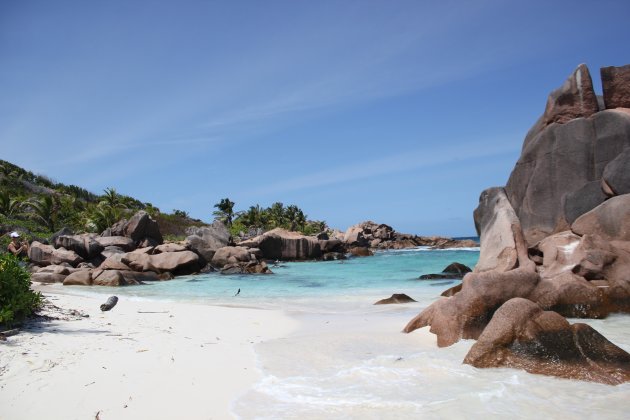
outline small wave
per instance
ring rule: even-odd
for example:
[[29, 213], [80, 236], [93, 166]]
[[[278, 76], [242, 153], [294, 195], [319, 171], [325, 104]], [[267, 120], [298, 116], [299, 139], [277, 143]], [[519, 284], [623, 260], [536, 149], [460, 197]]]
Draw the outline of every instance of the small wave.
[[454, 251], [466, 251], [479, 252], [481, 247], [469, 247], [453, 248], [437, 249], [427, 246], [420, 246], [418, 247], [402, 249], [398, 249], [376, 250], [375, 253], [382, 253], [386, 254], [387, 253], [392, 254], [401, 253], [424, 252], [431, 252]]

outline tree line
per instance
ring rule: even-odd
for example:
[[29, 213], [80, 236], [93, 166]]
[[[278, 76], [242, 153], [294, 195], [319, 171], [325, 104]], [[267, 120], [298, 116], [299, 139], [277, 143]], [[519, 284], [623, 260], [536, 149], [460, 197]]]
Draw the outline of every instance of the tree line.
[[214, 205], [216, 209], [213, 213], [215, 219], [224, 222], [234, 236], [242, 232], [246, 233], [252, 229], [270, 230], [279, 227], [309, 235], [318, 233], [327, 230], [326, 221], [309, 220], [306, 214], [297, 205], [290, 205], [286, 206], [281, 202], [275, 202], [271, 206], [264, 208], [257, 204], [249, 207], [247, 210], [237, 211], [234, 210], [235, 203], [228, 198], [224, 198]]

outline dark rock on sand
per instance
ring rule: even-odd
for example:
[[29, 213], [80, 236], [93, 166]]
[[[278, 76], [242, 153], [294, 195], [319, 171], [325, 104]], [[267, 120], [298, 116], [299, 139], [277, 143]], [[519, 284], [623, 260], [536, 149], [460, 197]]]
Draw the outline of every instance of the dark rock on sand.
[[538, 273], [522, 268], [505, 272], [493, 271], [478, 273], [468, 273], [464, 278], [461, 291], [450, 298], [443, 298], [435, 302], [408, 323], [403, 332], [407, 333], [426, 326], [431, 326], [430, 331], [437, 335], [439, 347], [449, 346], [462, 339], [477, 338], [491, 319], [494, 312], [504, 303], [513, 297], [526, 297], [533, 291], [540, 279]]
[[412, 302], [416, 302], [417, 301], [405, 294], [393, 294], [392, 296], [388, 298], [382, 299], [374, 303], [374, 305], [389, 304], [399, 304]]
[[506, 367], [523, 369], [531, 373], [597, 382], [614, 385], [630, 381], [630, 354], [616, 346], [588, 325], [584, 324], [571, 324], [559, 314], [549, 311], [544, 311], [536, 304], [526, 299], [516, 298], [510, 300], [498, 309], [490, 322], [466, 356], [463, 362], [479, 368], [498, 367]]

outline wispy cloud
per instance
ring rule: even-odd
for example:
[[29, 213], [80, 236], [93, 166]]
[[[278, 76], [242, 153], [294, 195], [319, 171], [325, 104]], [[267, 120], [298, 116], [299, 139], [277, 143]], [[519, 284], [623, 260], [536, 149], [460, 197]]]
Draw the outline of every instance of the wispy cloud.
[[247, 195], [259, 196], [272, 195], [298, 190], [305, 190], [338, 184], [346, 183], [358, 180], [424, 168], [457, 164], [476, 159], [512, 154], [517, 155], [520, 149], [517, 144], [509, 144], [485, 141], [481, 142], [455, 145], [454, 144], [428, 149], [414, 150], [382, 157], [377, 159], [330, 168], [323, 170], [281, 181], [250, 190], [241, 191], [240, 196]]

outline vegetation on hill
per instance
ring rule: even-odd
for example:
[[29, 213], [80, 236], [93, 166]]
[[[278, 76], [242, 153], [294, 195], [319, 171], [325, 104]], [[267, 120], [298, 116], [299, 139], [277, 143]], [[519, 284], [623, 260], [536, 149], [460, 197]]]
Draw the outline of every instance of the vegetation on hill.
[[[0, 224], [3, 228], [1, 234], [11, 230], [20, 230], [29, 239], [47, 238], [60, 228], [66, 226], [76, 232], [101, 232], [123, 218], [127, 218], [139, 210], [145, 210], [158, 221], [162, 234], [168, 239], [180, 239], [184, 236], [186, 227], [206, 225], [199, 220], [191, 219], [184, 211], [174, 210], [173, 214], [165, 214], [150, 203], [144, 203], [132, 197], [120, 194], [113, 188], [106, 188], [101, 196], [74, 185], [67, 185], [56, 182], [45, 176], [36, 174], [4, 160], [0, 160]], [[9, 239], [5, 236], [1, 241], [2, 249], [6, 249]]]
[[[36, 174], [4, 160], [0, 160], [0, 252], [4, 251], [9, 241], [8, 236], [3, 234], [18, 229], [28, 240], [40, 240], [48, 238], [61, 227], [68, 227], [76, 233], [90, 232], [99, 233], [123, 218], [128, 218], [139, 210], [144, 210], [156, 220], [165, 239], [172, 240], [184, 239], [187, 227], [208, 225], [200, 220], [191, 218], [185, 210], [175, 210], [171, 213], [164, 213], [150, 203], [140, 201], [132, 197], [118, 193], [115, 188], [106, 188], [100, 196], [76, 185], [66, 185], [55, 181], [43, 175]], [[233, 236], [237, 236], [242, 232], [249, 235], [279, 227], [301, 232], [307, 235], [318, 233], [326, 229], [326, 222], [308, 219], [307, 215], [296, 205], [284, 206], [282, 202], [277, 202], [266, 208], [255, 205], [244, 211], [234, 211], [235, 203], [228, 198], [224, 198], [214, 206], [213, 216], [227, 225]]]

